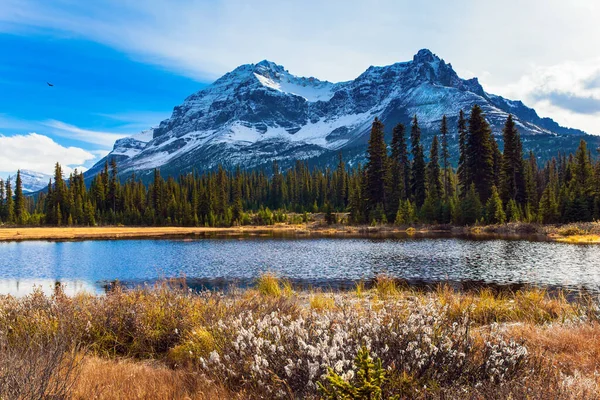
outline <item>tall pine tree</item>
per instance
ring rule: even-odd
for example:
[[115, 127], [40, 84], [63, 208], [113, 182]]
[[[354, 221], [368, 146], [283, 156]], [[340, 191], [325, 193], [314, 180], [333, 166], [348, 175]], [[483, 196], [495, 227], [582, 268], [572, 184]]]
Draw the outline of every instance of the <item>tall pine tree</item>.
[[391, 156], [389, 162], [388, 197], [389, 210], [388, 211], [388, 220], [394, 220], [401, 199], [407, 198], [407, 192], [410, 182], [410, 168], [405, 137], [405, 129], [403, 124], [397, 124], [392, 131], [391, 152]]
[[426, 193], [426, 185], [425, 181], [426, 177], [426, 166], [425, 164], [423, 147], [420, 142], [421, 138], [421, 132], [416, 115], [415, 114], [411, 128], [411, 150], [413, 158], [411, 172], [411, 192], [414, 202], [417, 207], [421, 207], [425, 201]]
[[441, 155], [442, 157], [443, 179], [443, 196], [445, 200], [453, 196], [451, 183], [450, 178], [451, 170], [449, 149], [448, 142], [448, 131], [447, 120], [446, 115], [443, 115], [441, 125], [440, 131], [442, 139]]
[[27, 212], [26, 211], [25, 198], [23, 192], [21, 174], [19, 169], [16, 176], [15, 199], [15, 216], [17, 224], [24, 224], [26, 221], [26, 216]]
[[503, 202], [508, 203], [511, 199], [516, 201], [516, 203], [521, 205], [525, 203], [526, 199], [526, 189], [524, 165], [520, 135], [513, 120], [512, 115], [509, 115], [503, 129], [504, 152], [502, 160], [500, 194]]
[[469, 121], [468, 138], [466, 144], [466, 166], [468, 183], [473, 183], [482, 203], [485, 203], [491, 195], [495, 177], [494, 168], [494, 150], [492, 132], [490, 127], [486, 120], [480, 107], [476, 105], [472, 108]]
[[459, 149], [459, 159], [457, 172], [459, 184], [459, 188], [461, 192], [461, 196], [466, 195], [470, 185], [470, 179], [468, 175], [467, 158], [467, 150], [468, 134], [467, 125], [463, 110], [460, 110], [459, 114], [458, 125]]
[[367, 163], [365, 169], [366, 178], [365, 183], [366, 187], [365, 194], [367, 198], [367, 214], [379, 207], [383, 208], [385, 201], [385, 187], [386, 189], [385, 179], [387, 172], [387, 148], [384, 137], [384, 125], [377, 117], [373, 122], [367, 152]]

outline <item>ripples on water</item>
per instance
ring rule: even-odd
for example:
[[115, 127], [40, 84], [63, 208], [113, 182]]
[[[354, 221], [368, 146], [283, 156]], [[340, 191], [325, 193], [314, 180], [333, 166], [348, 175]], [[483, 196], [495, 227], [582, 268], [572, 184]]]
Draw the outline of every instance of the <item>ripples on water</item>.
[[384, 273], [413, 282], [450, 282], [459, 283], [479, 282], [504, 285], [517, 284], [528, 284], [598, 292], [600, 288], [600, 246], [514, 240], [470, 240], [454, 238], [390, 239], [307, 238], [303, 239], [274, 238], [88, 241], [76, 242], [51, 242], [37, 241], [0, 243], [0, 293], [22, 294], [30, 291], [35, 283], [50, 291], [56, 281], [64, 282], [70, 291], [101, 291], [104, 283], [116, 280], [132, 283], [152, 282], [162, 278], [185, 276], [189, 282], [201, 286], [222, 286], [234, 281], [243, 284], [250, 282], [262, 272], [271, 271], [305, 285], [328, 286], [348, 286], [360, 279], [368, 280], [379, 274]]

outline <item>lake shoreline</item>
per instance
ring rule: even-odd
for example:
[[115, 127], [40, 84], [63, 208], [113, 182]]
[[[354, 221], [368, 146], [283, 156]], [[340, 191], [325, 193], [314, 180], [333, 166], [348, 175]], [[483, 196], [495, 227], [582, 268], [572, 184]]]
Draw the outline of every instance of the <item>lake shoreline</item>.
[[89, 227], [0, 227], [0, 242], [27, 241], [35, 240], [56, 241], [139, 239], [165, 239], [240, 236], [322, 237], [411, 237], [420, 238], [442, 236], [462, 238], [551, 241], [579, 244], [600, 244], [600, 223], [571, 224], [563, 226], [513, 223], [513, 224], [468, 227], [445, 225], [428, 225], [413, 227], [385, 225], [377, 226], [329, 225], [316, 223], [300, 224], [278, 224], [266, 226], [202, 227], [131, 227], [113, 226]]

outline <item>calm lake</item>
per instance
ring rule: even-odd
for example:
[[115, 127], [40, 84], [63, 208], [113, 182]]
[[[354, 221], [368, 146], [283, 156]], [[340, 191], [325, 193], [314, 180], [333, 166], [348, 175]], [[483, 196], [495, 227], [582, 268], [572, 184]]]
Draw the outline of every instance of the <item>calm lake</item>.
[[519, 240], [478, 240], [446, 237], [428, 238], [297, 238], [251, 237], [247, 238], [218, 238], [159, 240], [121, 240], [62, 242], [34, 241], [0, 243], [0, 293], [20, 295], [30, 292], [35, 284], [50, 292], [56, 281], [65, 284], [67, 293], [86, 291], [101, 293], [110, 281], [117, 280], [131, 286], [155, 281], [167, 277], [185, 277], [192, 288], [226, 287], [233, 282], [244, 287], [262, 272], [271, 271], [302, 286], [349, 287], [357, 280], [367, 280], [383, 272], [413, 284], [449, 282], [461, 288], [476, 285], [512, 285], [529, 284], [547, 287], [600, 292], [600, 245], [579, 245]]

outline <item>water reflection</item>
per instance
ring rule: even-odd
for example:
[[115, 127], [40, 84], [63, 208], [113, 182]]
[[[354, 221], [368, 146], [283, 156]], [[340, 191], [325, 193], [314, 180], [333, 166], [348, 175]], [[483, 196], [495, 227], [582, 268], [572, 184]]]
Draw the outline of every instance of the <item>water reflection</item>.
[[131, 240], [109, 241], [0, 243], [0, 293], [22, 294], [28, 292], [36, 283], [50, 291], [55, 281], [65, 282], [67, 291], [81, 291], [102, 292], [107, 282], [118, 280], [132, 285], [152, 282], [165, 277], [185, 276], [193, 284], [223, 287], [234, 281], [242, 285], [252, 281], [261, 272], [272, 271], [307, 286], [347, 286], [358, 280], [369, 280], [381, 272], [406, 280], [408, 284], [448, 282], [460, 285], [480, 284], [511, 285], [531, 284], [552, 287], [600, 292], [600, 246], [512, 240], [478, 240], [446, 237], [430, 238], [308, 238], [298, 239], [269, 237], [263, 238], [243, 238], [183, 240]]
[[0, 294], [4, 294], [19, 297], [31, 293], [35, 290], [38, 290], [49, 296], [54, 293], [59, 285], [64, 293], [71, 296], [80, 293], [86, 293], [97, 294], [101, 292], [100, 287], [90, 282], [79, 280], [61, 280], [59, 281], [51, 279], [2, 279], [0, 282]]

